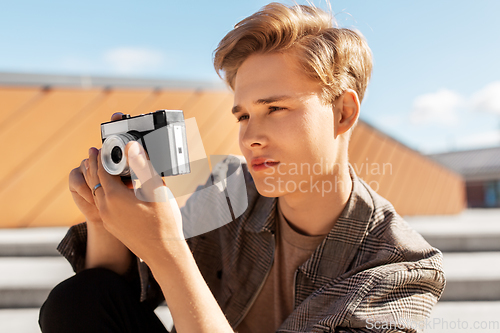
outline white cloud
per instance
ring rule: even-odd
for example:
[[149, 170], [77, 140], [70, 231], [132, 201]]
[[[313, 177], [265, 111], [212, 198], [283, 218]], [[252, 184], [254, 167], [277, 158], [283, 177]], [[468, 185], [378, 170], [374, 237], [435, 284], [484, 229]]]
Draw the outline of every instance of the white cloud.
[[151, 71], [163, 66], [165, 56], [160, 52], [155, 50], [143, 48], [122, 47], [109, 50], [104, 53], [103, 59], [117, 74], [140, 74], [146, 71]]
[[414, 101], [411, 113], [410, 114], [410, 121], [414, 124], [426, 124], [433, 123], [450, 126], [456, 125], [458, 122], [457, 108], [463, 103], [463, 98], [458, 94], [452, 91], [445, 89], [443, 89], [435, 93], [425, 94], [417, 97]]
[[418, 145], [418, 149], [421, 153], [426, 154], [442, 153], [448, 151], [473, 149], [477, 149], [489, 147], [496, 147], [500, 145], [500, 130], [487, 130], [489, 131], [477, 132], [465, 135], [455, 134], [449, 136], [433, 137], [432, 140], [422, 140]]
[[500, 114], [500, 81], [496, 81], [489, 84], [479, 91], [473, 94], [470, 101], [470, 106], [472, 110], [476, 111], [485, 112], [489, 112], [497, 114]]
[[456, 144], [457, 148], [464, 149], [483, 147], [492, 146], [496, 146], [500, 144], [500, 130], [491, 130], [486, 132], [476, 133], [456, 138]]

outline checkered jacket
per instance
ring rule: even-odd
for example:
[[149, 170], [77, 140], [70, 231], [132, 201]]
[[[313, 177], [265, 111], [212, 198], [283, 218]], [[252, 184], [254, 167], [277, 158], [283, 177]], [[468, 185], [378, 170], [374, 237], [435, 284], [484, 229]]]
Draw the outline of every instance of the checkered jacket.
[[[353, 182], [352, 193], [344, 209], [333, 228], [307, 261], [298, 268], [295, 274], [294, 310], [281, 326], [277, 332], [421, 332], [425, 322], [430, 316], [432, 308], [442, 294], [445, 284], [441, 252], [431, 246], [398, 215], [390, 202], [379, 195], [355, 174], [353, 167], [349, 163], [349, 170]], [[199, 268], [212, 292], [233, 328], [241, 322], [255, 300], [273, 263], [275, 244], [274, 234], [277, 218], [277, 199], [259, 195], [244, 159], [232, 157], [222, 162], [225, 166], [214, 173], [214, 183], [234, 172], [243, 172], [247, 188], [248, 208], [240, 217], [222, 227], [189, 239], [188, 243]], [[188, 224], [215, 218], [223, 210], [227, 211], [227, 203], [217, 203], [207, 197], [193, 195], [182, 209], [183, 222]], [[57, 249], [70, 261], [76, 271], [83, 269], [86, 239], [86, 224], [80, 224], [71, 228]], [[144, 262], [131, 268], [128, 275], [139, 275], [142, 286], [142, 300], [158, 303], [163, 300], [161, 290]], [[243, 168], [237, 169], [240, 161]]]

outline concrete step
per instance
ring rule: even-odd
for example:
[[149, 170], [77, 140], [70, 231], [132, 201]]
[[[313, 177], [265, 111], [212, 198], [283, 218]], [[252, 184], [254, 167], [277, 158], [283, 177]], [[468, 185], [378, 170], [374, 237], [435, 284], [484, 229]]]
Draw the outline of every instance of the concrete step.
[[500, 209], [466, 209], [463, 213], [456, 215], [434, 216], [405, 216], [404, 219], [428, 241], [432, 245], [444, 252], [462, 252], [485, 251], [500, 251]]
[[32, 257], [39, 256], [58, 256], [59, 254], [56, 249], [57, 246], [66, 233], [68, 229], [67, 227], [50, 227], [46, 228], [35, 228], [13, 229], [0, 229], [0, 257], [5, 256], [28, 256]]
[[[0, 263], [0, 308], [25, 308], [41, 306], [52, 288], [60, 282], [73, 275], [73, 270], [63, 257], [1, 257]], [[481, 252], [477, 253], [444, 253], [444, 268], [447, 279], [447, 285], [442, 297], [443, 301], [465, 301], [500, 300], [500, 252]]]
[[0, 309], [0, 332], [11, 333], [41, 333], [38, 323], [39, 308], [28, 308], [26, 309]]
[[[454, 333], [458, 332], [477, 333], [500, 332], [500, 302], [446, 302], [440, 301], [434, 307], [429, 319], [422, 321], [404, 323], [404, 328], [411, 328], [428, 333]], [[366, 327], [371, 331], [377, 331], [387, 329], [391, 332], [398, 328], [402, 329], [403, 327], [398, 327], [395, 323], [369, 320]]]
[[458, 332], [477, 333], [496, 333], [500, 332], [500, 301], [490, 302], [447, 302], [439, 301], [436, 305], [432, 312], [430, 320], [424, 323], [426, 333], [454, 333]]
[[[500, 319], [498, 315], [500, 312], [500, 302], [445, 302], [441, 301], [434, 307], [430, 320], [409, 324], [418, 327], [424, 326], [426, 333], [454, 333], [458, 332], [477, 333], [489, 333], [500, 332]], [[28, 309], [0, 309], [0, 332], [11, 333], [40, 333], [38, 322], [39, 308], [30, 308]], [[169, 310], [164, 306], [159, 306], [155, 312], [162, 321], [167, 329], [171, 330], [173, 324]], [[383, 323], [376, 323], [372, 322], [366, 324], [373, 325], [383, 325]]]
[[0, 308], [12, 308], [35, 307], [41, 306], [47, 297], [51, 289], [60, 282], [74, 274], [70, 265], [62, 256], [57, 257], [0, 257], [0, 298]]
[[500, 252], [473, 252], [471, 253], [443, 253], [444, 259], [443, 263], [447, 281], [446, 287], [442, 296], [442, 301], [483, 301], [500, 300]]
[[[39, 333], [41, 332], [38, 324], [39, 308], [28, 308], [24, 309], [0, 309], [0, 332], [5, 333]], [[169, 310], [166, 306], [160, 306], [154, 311], [163, 323], [166, 328], [170, 331], [174, 325]]]
[[[428, 240], [430, 244], [445, 252], [500, 251], [500, 209], [467, 209], [462, 213], [457, 215], [435, 216], [404, 216], [405, 220]], [[68, 227], [48, 227], [46, 228], [4, 229], [0, 229], [0, 256], [54, 256], [58, 255], [56, 247], [67, 231]]]
[[[444, 252], [500, 251], [500, 209], [467, 209], [462, 214], [447, 216], [404, 216], [406, 220], [434, 246]], [[4, 229], [0, 229], [0, 256], [58, 256], [56, 247], [67, 232], [68, 227], [48, 227], [46, 228]]]

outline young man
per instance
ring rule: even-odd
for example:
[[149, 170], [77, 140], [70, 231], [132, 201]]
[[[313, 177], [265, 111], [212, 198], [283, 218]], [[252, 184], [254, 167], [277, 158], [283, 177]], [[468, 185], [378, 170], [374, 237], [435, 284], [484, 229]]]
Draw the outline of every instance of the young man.
[[[75, 201], [86, 217], [87, 223], [72, 227], [59, 247], [78, 273], [55, 288], [41, 310], [40, 322], [43, 332], [82, 331], [117, 332], [163, 332], [163, 328], [152, 311], [165, 297], [172, 314], [177, 332], [315, 332], [420, 331], [443, 290], [445, 282], [441, 264], [442, 254], [408, 226], [389, 203], [358, 178], [348, 160], [347, 150], [350, 135], [359, 117], [360, 104], [371, 74], [371, 53], [362, 36], [354, 31], [333, 27], [331, 17], [317, 8], [305, 6], [290, 7], [273, 3], [238, 24], [221, 42], [215, 53], [215, 67], [234, 91], [233, 113], [240, 124], [239, 144], [244, 157], [243, 168], [248, 196], [248, 209], [228, 225], [183, 242], [181, 224], [202, 223], [223, 211], [207, 198], [194, 193], [180, 213], [174, 202], [142, 202], [115, 176], [111, 176], [103, 170], [97, 150], [91, 147], [88, 160], [70, 174], [70, 185]], [[137, 143], [127, 145], [127, 161], [142, 180], [147, 162], [144, 152]], [[240, 164], [233, 157], [223, 162], [228, 173], [214, 175], [224, 179]], [[145, 261], [137, 266], [131, 252]], [[155, 184], [152, 189], [168, 192], [163, 186]]]

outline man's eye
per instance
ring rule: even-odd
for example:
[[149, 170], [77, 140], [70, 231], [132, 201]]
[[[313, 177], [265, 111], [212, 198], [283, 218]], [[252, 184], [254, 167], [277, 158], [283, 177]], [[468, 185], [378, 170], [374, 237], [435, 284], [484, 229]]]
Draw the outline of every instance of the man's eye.
[[[242, 115], [244, 116], [240, 116], [237, 120], [237, 122], [239, 122], [245, 119], [249, 119], [248, 118], [248, 115]], [[245, 118], [246, 116], [247, 118]]]
[[[270, 112], [282, 110], [287, 109], [282, 107], [270, 106], [272, 107], [269, 107]], [[241, 122], [243, 120], [249, 119], [247, 118], [250, 116], [246, 115], [244, 115], [240, 116], [237, 120], [237, 122]]]

